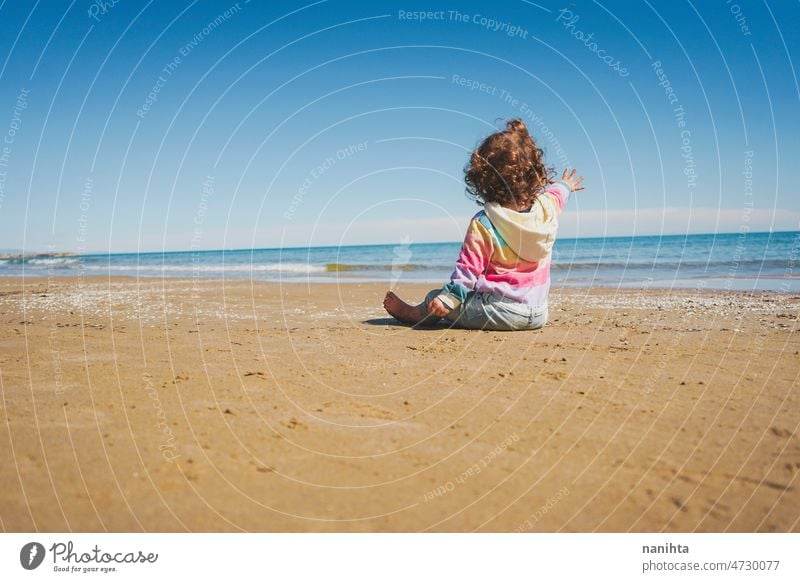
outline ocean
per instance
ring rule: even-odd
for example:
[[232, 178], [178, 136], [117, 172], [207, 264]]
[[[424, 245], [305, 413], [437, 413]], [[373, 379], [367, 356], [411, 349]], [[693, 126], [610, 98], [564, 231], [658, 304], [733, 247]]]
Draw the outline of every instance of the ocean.
[[[409, 243], [357, 246], [107, 254], [0, 258], [0, 276], [123, 275], [144, 277], [239, 278], [290, 283], [384, 281], [390, 284], [419, 283], [441, 284], [448, 279], [461, 243]], [[552, 272], [553, 286], [578, 286], [730, 289], [734, 290], [800, 292], [800, 232], [775, 232], [771, 233], [711, 234], [559, 239], [554, 246]]]

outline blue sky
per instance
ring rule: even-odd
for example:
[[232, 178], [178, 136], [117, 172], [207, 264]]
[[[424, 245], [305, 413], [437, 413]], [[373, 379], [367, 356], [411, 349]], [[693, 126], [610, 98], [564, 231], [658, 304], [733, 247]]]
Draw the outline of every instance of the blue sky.
[[76, 2], [2, 2], [0, 14], [4, 30], [0, 45], [0, 249], [133, 252], [138, 251], [381, 243], [461, 240], [467, 220], [478, 208], [464, 196], [462, 169], [474, 145], [507, 118], [522, 117], [554, 166], [575, 165], [586, 177], [587, 189], [575, 195], [562, 219], [561, 236], [579, 236], [798, 229], [800, 225], [799, 169], [800, 94], [797, 81], [799, 5], [793, 2], [540, 2], [247, 2]]

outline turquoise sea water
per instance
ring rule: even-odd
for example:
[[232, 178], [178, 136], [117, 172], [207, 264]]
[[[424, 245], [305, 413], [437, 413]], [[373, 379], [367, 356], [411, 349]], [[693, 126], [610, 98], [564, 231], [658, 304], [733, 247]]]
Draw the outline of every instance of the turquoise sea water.
[[[558, 239], [554, 249], [552, 273], [554, 285], [577, 286], [703, 288], [800, 292], [800, 232]], [[234, 278], [289, 282], [336, 282], [369, 281], [442, 283], [449, 277], [461, 243], [411, 244], [398, 243], [383, 245], [156, 253], [100, 254], [63, 257], [37, 257], [0, 259], [0, 275], [56, 276], [61, 275], [126, 275], [143, 277]]]

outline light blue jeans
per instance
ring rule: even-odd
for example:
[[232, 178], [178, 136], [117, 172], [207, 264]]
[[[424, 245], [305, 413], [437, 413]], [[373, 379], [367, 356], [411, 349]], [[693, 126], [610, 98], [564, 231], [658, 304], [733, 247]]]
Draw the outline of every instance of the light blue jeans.
[[[535, 308], [491, 293], [473, 291], [468, 294], [466, 300], [458, 307], [450, 312], [446, 318], [452, 322], [454, 327], [459, 327], [467, 329], [478, 329], [492, 331], [511, 331], [539, 329], [546, 324], [548, 317], [548, 310], [547, 305]], [[426, 311], [429, 303], [441, 293], [441, 289], [436, 289], [429, 292], [425, 299], [425, 305]]]

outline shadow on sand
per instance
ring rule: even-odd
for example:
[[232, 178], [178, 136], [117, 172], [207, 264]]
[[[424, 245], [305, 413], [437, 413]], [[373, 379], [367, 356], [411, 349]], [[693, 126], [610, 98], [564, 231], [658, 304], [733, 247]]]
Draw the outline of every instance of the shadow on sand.
[[445, 320], [441, 320], [433, 323], [424, 323], [412, 324], [403, 322], [392, 317], [380, 317], [361, 321], [365, 324], [376, 326], [387, 326], [404, 327], [422, 331], [429, 330], [438, 330], [451, 328], [452, 324], [445, 323]]

